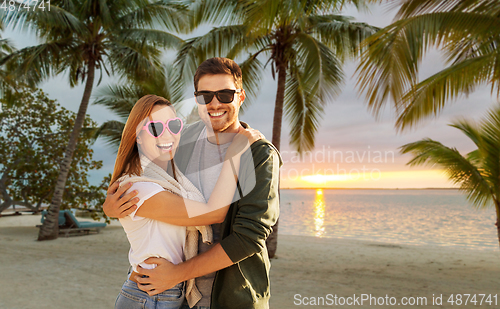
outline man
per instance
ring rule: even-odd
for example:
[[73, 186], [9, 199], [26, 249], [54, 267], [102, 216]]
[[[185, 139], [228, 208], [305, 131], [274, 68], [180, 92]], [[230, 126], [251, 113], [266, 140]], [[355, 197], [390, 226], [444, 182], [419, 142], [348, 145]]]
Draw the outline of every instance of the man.
[[[154, 270], [140, 269], [139, 274], [146, 276], [135, 278], [142, 290], [154, 295], [191, 278], [196, 278], [196, 284], [204, 297], [194, 307], [199, 309], [212, 308], [268, 308], [270, 295], [269, 273], [270, 265], [265, 241], [271, 232], [279, 214], [278, 184], [279, 168], [282, 164], [278, 151], [268, 140], [261, 139], [251, 145], [251, 156], [246, 157], [247, 164], [241, 163], [239, 177], [239, 199], [231, 204], [225, 220], [222, 224], [212, 226], [214, 234], [214, 244], [210, 246], [200, 243], [198, 256], [183, 263], [174, 265], [163, 259], [151, 258], [145, 262], [158, 265]], [[241, 70], [235, 62], [226, 58], [212, 58], [205, 61], [198, 67], [194, 80], [199, 115], [202, 121], [191, 125], [182, 132], [181, 143], [182, 147], [175, 156], [176, 164], [199, 189], [208, 200], [220, 172], [220, 163], [235, 133], [247, 125], [239, 120], [238, 116], [240, 105], [245, 101], [245, 92], [242, 88], [242, 77]], [[131, 213], [137, 207], [131, 205], [132, 192], [122, 196], [122, 188], [112, 195], [117, 186], [113, 184], [108, 192], [108, 196], [104, 205], [104, 212], [111, 217], [123, 217]]]

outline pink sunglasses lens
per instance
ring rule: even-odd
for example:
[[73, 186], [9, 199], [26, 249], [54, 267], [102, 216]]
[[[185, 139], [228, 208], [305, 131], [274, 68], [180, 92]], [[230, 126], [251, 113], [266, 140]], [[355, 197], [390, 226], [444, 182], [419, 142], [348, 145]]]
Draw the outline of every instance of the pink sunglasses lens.
[[177, 134], [181, 131], [182, 127], [182, 123], [181, 119], [175, 119], [168, 121], [168, 127], [169, 131], [173, 134]]
[[160, 122], [155, 122], [157, 123], [150, 122], [147, 127], [150, 134], [154, 136], [155, 137], [160, 137], [164, 130], [163, 124]]

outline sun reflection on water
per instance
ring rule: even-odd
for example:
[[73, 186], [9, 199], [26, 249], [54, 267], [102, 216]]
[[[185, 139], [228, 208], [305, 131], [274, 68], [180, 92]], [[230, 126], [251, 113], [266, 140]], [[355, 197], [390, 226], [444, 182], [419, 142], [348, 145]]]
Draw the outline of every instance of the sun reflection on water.
[[316, 192], [315, 203], [314, 201], [315, 214], [314, 218], [315, 224], [315, 235], [318, 237], [324, 236], [323, 235], [325, 231], [324, 221], [325, 217], [325, 205], [323, 193], [322, 189], [317, 189]]
[[384, 242], [398, 244], [431, 245], [449, 246], [483, 250], [498, 250], [498, 236], [492, 223], [497, 219], [493, 209], [476, 211], [471, 208], [467, 200], [459, 191], [451, 190], [327, 190], [318, 188], [311, 190], [281, 190], [280, 233], [287, 235], [298, 235], [318, 237], [330, 237]]

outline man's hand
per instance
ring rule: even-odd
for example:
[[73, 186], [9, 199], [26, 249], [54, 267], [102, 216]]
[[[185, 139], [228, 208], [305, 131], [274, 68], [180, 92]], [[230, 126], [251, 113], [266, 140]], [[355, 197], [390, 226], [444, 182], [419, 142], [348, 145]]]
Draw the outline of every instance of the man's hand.
[[143, 278], [140, 276], [136, 277], [139, 289], [140, 289], [146, 292], [151, 296], [158, 294], [173, 287], [184, 280], [182, 276], [177, 270], [177, 265], [175, 265], [163, 258], [149, 258], [144, 261], [147, 264], [157, 264], [157, 267], [153, 269], [146, 269], [139, 266], [137, 268], [138, 274], [148, 276]]
[[139, 198], [135, 197], [138, 193], [137, 191], [133, 191], [129, 193], [125, 194], [125, 193], [132, 185], [132, 183], [129, 183], [119, 188], [119, 183], [115, 182], [108, 188], [107, 193], [106, 199], [103, 205], [103, 210], [106, 215], [111, 218], [123, 218], [132, 213], [137, 207], [135, 204], [139, 201]]

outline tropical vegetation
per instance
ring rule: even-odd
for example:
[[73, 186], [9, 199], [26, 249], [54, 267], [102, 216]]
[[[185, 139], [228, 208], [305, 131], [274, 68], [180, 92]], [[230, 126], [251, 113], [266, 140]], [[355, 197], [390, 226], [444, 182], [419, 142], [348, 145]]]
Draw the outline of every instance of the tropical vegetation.
[[[16, 105], [9, 106], [2, 100], [4, 106], [0, 114], [0, 156], [2, 160], [0, 164], [0, 212], [10, 207], [21, 206], [37, 212], [49, 203], [54, 193], [60, 162], [64, 156], [64, 147], [68, 142], [76, 118], [76, 114], [62, 107], [55, 101], [48, 98], [42, 91], [29, 88], [17, 88]], [[89, 172], [99, 170], [102, 166], [102, 161], [93, 161], [92, 137], [88, 132], [80, 135], [78, 144], [74, 153], [74, 159], [70, 167], [61, 205], [61, 209], [74, 208], [100, 209], [107, 190], [89, 184]], [[91, 128], [97, 125], [87, 116], [84, 122], [84, 128]]]
[[427, 165], [443, 169], [453, 183], [459, 185], [460, 190], [466, 194], [469, 201], [477, 208], [495, 207], [496, 213], [496, 224], [500, 246], [500, 104], [490, 111], [488, 115], [478, 123], [468, 121], [464, 119], [454, 122], [451, 126], [458, 129], [474, 143], [476, 149], [464, 155], [455, 148], [446, 146], [439, 142], [428, 138], [401, 147], [401, 154], [411, 153], [414, 157], [408, 162], [409, 166]]
[[[19, 83], [9, 73], [9, 69], [3, 64], [0, 68], [0, 96], [3, 100], [3, 104], [12, 105], [14, 101], [13, 97], [16, 92]], [[0, 59], [5, 58], [16, 50], [12, 42], [9, 39], [0, 37]], [[3, 23], [0, 20], [0, 31], [3, 32], [5, 27]]]
[[84, 122], [87, 109], [96, 78], [96, 71], [103, 73], [136, 79], [142, 79], [161, 74], [161, 56], [164, 48], [177, 47], [182, 42], [180, 38], [166, 31], [179, 31], [185, 23], [187, 5], [169, 0], [153, 2], [145, 0], [127, 1], [112, 0], [108, 1], [53, 0], [50, 10], [20, 9], [3, 13], [1, 21], [15, 29], [20, 28], [35, 34], [42, 43], [21, 49], [4, 58], [2, 64], [9, 64], [16, 68], [12, 73], [21, 81], [29, 85], [35, 85], [55, 75], [66, 72], [71, 88], [81, 82], [86, 85], [71, 135], [61, 165], [47, 217], [40, 231], [38, 241], [58, 238], [58, 214], [73, 157]]
[[[396, 21], [379, 31], [364, 42], [365, 47], [358, 70], [358, 87], [366, 96], [369, 108], [377, 115], [390, 102], [397, 115], [396, 127], [401, 130], [413, 127], [427, 117], [438, 115], [447, 104], [462, 96], [466, 96], [483, 85], [489, 85], [493, 94], [499, 97], [500, 91], [500, 2], [496, 0], [448, 0], [444, 1], [428, 0], [392, 0], [393, 5], [401, 6], [396, 15]], [[431, 48], [437, 48], [445, 53], [447, 66], [442, 70], [422, 80], [420, 70], [424, 57]]]

